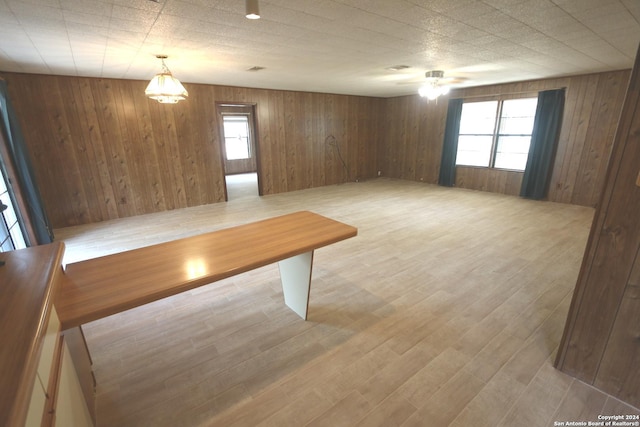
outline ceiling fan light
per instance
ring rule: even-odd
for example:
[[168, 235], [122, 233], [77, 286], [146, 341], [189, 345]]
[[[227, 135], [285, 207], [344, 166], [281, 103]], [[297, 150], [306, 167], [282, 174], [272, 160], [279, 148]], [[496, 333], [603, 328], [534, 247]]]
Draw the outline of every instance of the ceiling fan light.
[[163, 71], [152, 78], [145, 90], [145, 95], [151, 99], [156, 100], [161, 103], [176, 103], [187, 98], [188, 96], [188, 92], [177, 78], [173, 77], [171, 73], [164, 62], [164, 57], [158, 56], [162, 59]]
[[428, 97], [428, 96], [431, 92], [431, 88], [427, 86], [423, 86], [419, 88], [418, 92], [421, 97]]
[[260, 16], [258, 0], [246, 0], [246, 18], [251, 19], [260, 19]]
[[434, 70], [425, 72], [425, 76], [427, 80], [427, 84], [419, 88], [418, 92], [421, 97], [425, 97], [430, 100], [436, 100], [440, 96], [448, 94], [451, 88], [447, 85], [439, 85], [440, 79], [444, 77], [444, 72], [440, 70]]
[[419, 93], [420, 97], [425, 97], [430, 100], [435, 100], [440, 96], [445, 95], [449, 92], [450, 88], [447, 86], [439, 86], [435, 84], [430, 84], [419, 88]]

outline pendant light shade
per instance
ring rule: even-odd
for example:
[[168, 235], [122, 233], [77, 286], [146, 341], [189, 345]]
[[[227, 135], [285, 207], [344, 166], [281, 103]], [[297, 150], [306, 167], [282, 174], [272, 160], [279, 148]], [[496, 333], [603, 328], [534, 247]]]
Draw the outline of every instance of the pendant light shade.
[[172, 75], [164, 61], [168, 57], [163, 55], [159, 55], [156, 57], [162, 60], [162, 72], [154, 76], [145, 90], [146, 96], [161, 103], [176, 103], [187, 98], [188, 96], [188, 92], [180, 82], [179, 80], [172, 76]]
[[246, 0], [246, 18], [251, 19], [260, 19], [260, 16], [258, 0]]

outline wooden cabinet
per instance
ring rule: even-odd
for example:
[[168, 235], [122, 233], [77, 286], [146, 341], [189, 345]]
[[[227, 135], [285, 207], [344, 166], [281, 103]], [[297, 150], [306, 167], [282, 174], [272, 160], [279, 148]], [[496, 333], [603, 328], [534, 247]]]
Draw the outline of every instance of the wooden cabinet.
[[64, 341], [61, 354], [60, 373], [58, 382], [56, 407], [54, 413], [54, 424], [61, 427], [70, 426], [93, 426], [93, 421], [91, 415], [85, 402], [85, 398], [79, 378], [76, 374], [76, 370], [68, 347]]
[[44, 245], [0, 254], [0, 259], [6, 263], [0, 269], [0, 334], [2, 341], [0, 348], [0, 376], [3, 380], [0, 384], [0, 425], [37, 427], [46, 426], [83, 427], [94, 426], [91, 400], [86, 399], [66, 341], [61, 332], [61, 325], [55, 307], [55, 296], [60, 284], [65, 278], [61, 263], [64, 247], [61, 242]]

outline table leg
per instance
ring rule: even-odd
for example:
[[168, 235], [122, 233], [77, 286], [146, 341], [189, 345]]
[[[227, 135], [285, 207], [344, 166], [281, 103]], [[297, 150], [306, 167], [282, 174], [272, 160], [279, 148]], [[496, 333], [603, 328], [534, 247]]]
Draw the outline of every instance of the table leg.
[[301, 317], [306, 320], [310, 287], [313, 256], [313, 250], [281, 261], [279, 263], [280, 272], [285, 304]]

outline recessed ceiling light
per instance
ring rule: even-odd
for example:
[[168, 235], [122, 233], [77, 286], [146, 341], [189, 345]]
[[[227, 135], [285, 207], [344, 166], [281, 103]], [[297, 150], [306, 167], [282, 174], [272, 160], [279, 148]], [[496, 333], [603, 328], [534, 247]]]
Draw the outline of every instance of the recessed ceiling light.
[[260, 16], [258, 0], [246, 0], [246, 18], [255, 20], [256, 19], [260, 19]]

